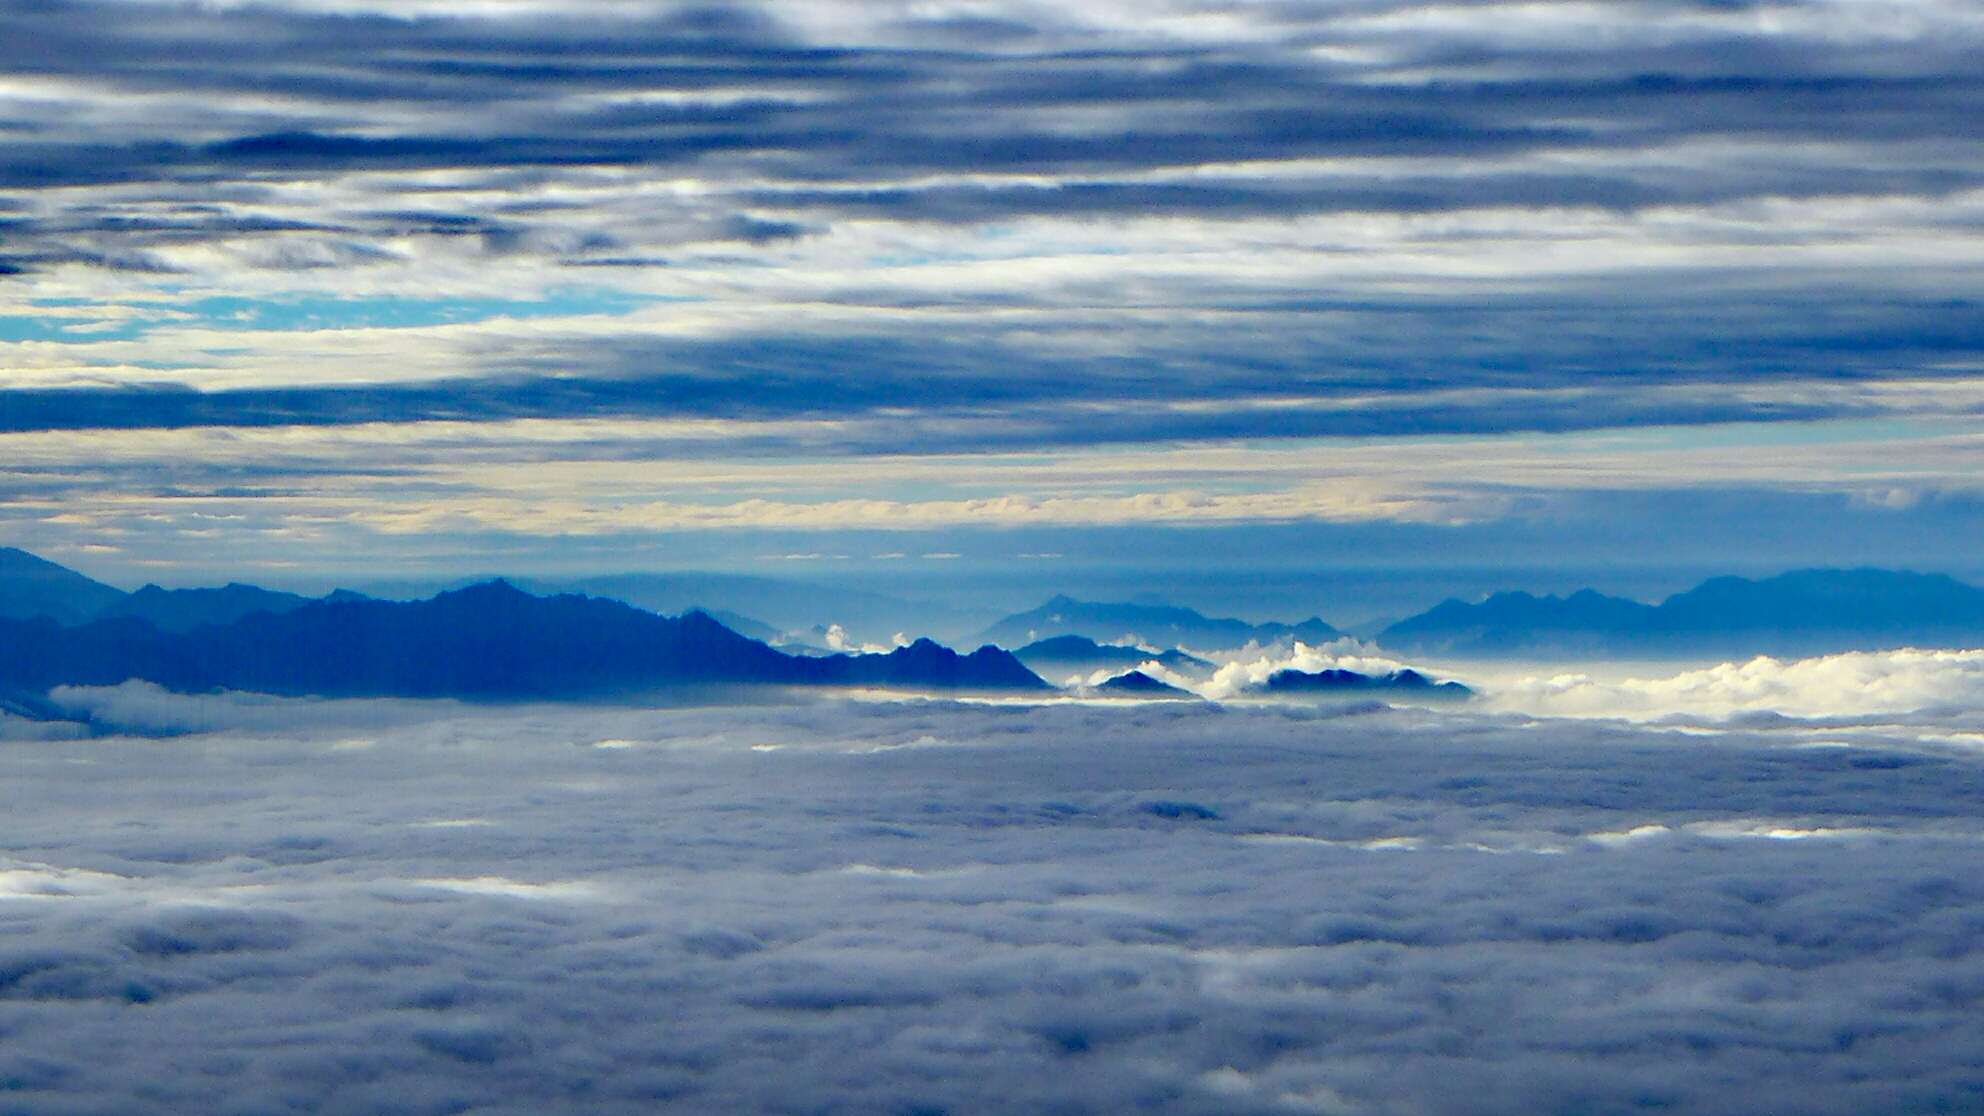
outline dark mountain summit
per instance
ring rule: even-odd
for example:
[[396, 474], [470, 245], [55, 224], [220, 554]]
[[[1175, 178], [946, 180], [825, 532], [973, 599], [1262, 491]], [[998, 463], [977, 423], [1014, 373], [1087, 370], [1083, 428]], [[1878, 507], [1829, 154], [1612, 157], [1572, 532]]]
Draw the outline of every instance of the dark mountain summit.
[[1653, 606], [1584, 590], [1564, 598], [1501, 592], [1476, 605], [1452, 600], [1381, 631], [1377, 641], [1387, 648], [1411, 653], [1483, 656], [1591, 657], [1595, 656], [1802, 655], [1903, 646], [1976, 646], [1984, 642], [1984, 591], [1945, 576], [1871, 569], [1798, 571], [1760, 580], [1720, 576]]
[[122, 617], [65, 628], [48, 620], [0, 621], [0, 686], [40, 692], [59, 684], [108, 685], [138, 677], [181, 692], [229, 689], [289, 695], [443, 697], [491, 700], [592, 698], [635, 695], [669, 687], [700, 684], [877, 685], [948, 689], [1047, 689], [1047, 685], [1009, 654], [990, 646], [965, 656], [925, 640], [885, 655], [793, 657], [731, 631], [701, 611], [665, 618], [613, 600], [575, 595], [536, 597], [499, 580], [409, 603], [350, 596], [309, 602], [281, 614], [259, 610], [231, 623], [171, 633], [138, 618]]
[[978, 636], [981, 640], [1004, 647], [1018, 647], [1058, 636], [1075, 635], [1122, 643], [1141, 643], [1161, 647], [1191, 647], [1208, 650], [1243, 647], [1250, 642], [1268, 644], [1284, 638], [1319, 644], [1338, 638], [1342, 633], [1315, 617], [1292, 626], [1278, 623], [1254, 624], [1232, 618], [1209, 618], [1192, 609], [1165, 605], [1082, 602], [1058, 595], [1034, 610], [1006, 617]]

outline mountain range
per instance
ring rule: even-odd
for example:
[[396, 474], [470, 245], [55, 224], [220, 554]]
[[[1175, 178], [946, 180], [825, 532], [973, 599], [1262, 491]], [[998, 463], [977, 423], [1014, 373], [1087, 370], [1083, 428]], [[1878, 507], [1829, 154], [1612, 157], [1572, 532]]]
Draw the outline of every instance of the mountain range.
[[[980, 650], [964, 656], [925, 639], [885, 654], [854, 655], [767, 643], [784, 633], [740, 613], [694, 607], [667, 617], [606, 596], [534, 595], [500, 579], [414, 601], [381, 600], [342, 590], [319, 599], [237, 583], [206, 589], [143, 588], [129, 594], [21, 550], [0, 547], [0, 709], [28, 716], [54, 684], [111, 684], [138, 677], [180, 690], [249, 689], [282, 694], [569, 698], [624, 694], [683, 684], [893, 685], [926, 688], [1041, 688], [1040, 676], [1124, 670], [1154, 660], [1181, 674], [1201, 673], [1213, 665], [1176, 648], [1212, 651], [1279, 642], [1327, 643], [1343, 634], [1317, 617], [1295, 624], [1251, 623], [1164, 604], [1083, 602], [1062, 595], [987, 628]], [[1563, 597], [1504, 591], [1477, 602], [1448, 600], [1377, 633], [1377, 645], [1400, 655], [1558, 659], [1802, 655], [1903, 646], [1984, 647], [1984, 590], [1939, 574], [1859, 569], [1797, 571], [1759, 580], [1720, 576], [1652, 605], [1586, 589]], [[626, 583], [686, 595], [702, 583], [686, 577]], [[730, 603], [750, 609], [749, 578], [719, 579]]]
[[[0, 694], [15, 715], [34, 715], [33, 696], [60, 685], [111, 685], [138, 678], [180, 692], [239, 690], [282, 695], [436, 697], [510, 700], [612, 698], [689, 685], [897, 686], [924, 689], [1038, 690], [1051, 688], [1009, 653], [989, 645], [965, 656], [924, 639], [885, 654], [793, 656], [732, 631], [699, 610], [668, 618], [614, 600], [577, 595], [534, 596], [498, 580], [414, 602], [384, 601], [347, 593], [254, 611], [226, 622], [167, 627], [128, 613], [65, 626], [47, 613], [30, 619], [0, 618]], [[251, 596], [236, 592], [196, 599], [236, 608]]]
[[1251, 624], [1239, 619], [1206, 617], [1193, 609], [1160, 604], [1084, 602], [1057, 595], [1035, 609], [1004, 618], [978, 634], [977, 639], [1004, 647], [1018, 647], [1060, 636], [1077, 635], [1112, 644], [1145, 645], [1167, 648], [1186, 647], [1205, 650], [1240, 648], [1250, 643], [1267, 644], [1290, 639], [1318, 645], [1341, 637], [1344, 633], [1315, 617], [1293, 625], [1277, 623]]
[[1760, 580], [1720, 576], [1653, 606], [1584, 589], [1563, 598], [1516, 592], [1498, 593], [1476, 604], [1450, 599], [1421, 614], [1385, 628], [1375, 639], [1384, 648], [1402, 653], [1462, 657], [1611, 658], [1708, 656], [1807, 655], [1905, 646], [1954, 647], [1984, 645], [1984, 590], [1942, 575], [1872, 569], [1796, 571]]
[[[1451, 599], [1376, 632], [1372, 642], [1390, 653], [1426, 656], [1551, 659], [1799, 656], [1906, 646], [1984, 647], [1984, 590], [1943, 575], [1863, 568], [1802, 570], [1762, 579], [1716, 577], [1653, 605], [1584, 589], [1564, 597], [1505, 591], [1474, 603]], [[1291, 625], [1208, 618], [1188, 608], [1083, 602], [1059, 595], [1034, 610], [1009, 616], [982, 633], [986, 641], [1010, 647], [1037, 669], [1058, 670], [1055, 652], [1065, 640], [1118, 638], [1161, 648], [1187, 647], [1204, 653], [1296, 639], [1314, 646], [1344, 634], [1317, 618]], [[1152, 652], [1118, 649], [1153, 659]], [[1106, 643], [1088, 655], [1110, 651]]]

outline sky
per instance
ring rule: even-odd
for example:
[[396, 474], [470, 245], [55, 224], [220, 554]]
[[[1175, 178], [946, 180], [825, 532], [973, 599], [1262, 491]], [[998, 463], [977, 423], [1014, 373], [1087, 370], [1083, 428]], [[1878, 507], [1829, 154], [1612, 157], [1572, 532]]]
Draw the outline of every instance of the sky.
[[940, 596], [967, 582], [1015, 609], [1055, 591], [1158, 595], [1257, 617], [1398, 615], [1457, 590], [1599, 588], [1653, 598], [1711, 574], [1868, 563], [1984, 576], [1984, 112], [1984, 9], [1958, 0], [1807, 2], [816, 2], [693, 5], [629, 0], [0, 1], [0, 538], [124, 587], [245, 581], [320, 591], [354, 581], [694, 569], [844, 580]]
[[[1677, 678], [1583, 703], [1584, 713], [1694, 714], [1689, 726], [1448, 710], [829, 699], [743, 708], [510, 707], [167, 694], [143, 683], [54, 693], [101, 735], [0, 747], [0, 1073], [12, 1112], [386, 1113], [1149, 1113], [1170, 1116], [1487, 1116], [1662, 1111], [1704, 1116], [1967, 1112], [1984, 1089], [1978, 794], [1983, 717], [1937, 699], [1975, 697], [1977, 679], [1895, 655], [1880, 663], [1910, 694], [1853, 696], [1812, 663], [1784, 670], [1775, 719], [1727, 720], [1727, 698]], [[0, 718], [0, 734], [58, 729]]]

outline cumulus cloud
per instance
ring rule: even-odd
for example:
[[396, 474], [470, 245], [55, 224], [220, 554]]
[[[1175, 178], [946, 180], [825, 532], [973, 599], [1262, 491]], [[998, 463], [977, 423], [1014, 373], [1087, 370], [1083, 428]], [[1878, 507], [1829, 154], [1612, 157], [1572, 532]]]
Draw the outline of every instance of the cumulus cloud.
[[[1685, 1113], [1850, 1113], [1959, 1107], [1974, 1090], [1978, 926], [1976, 760], [1925, 746], [1791, 748], [1762, 729], [1701, 737], [1613, 724], [1414, 711], [1331, 717], [1301, 709], [827, 701], [736, 709], [476, 708], [319, 702], [325, 729], [270, 727], [265, 708], [231, 700], [238, 724], [203, 736], [10, 744], [0, 751], [0, 901], [9, 931], [0, 954], [6, 1078], [22, 1110], [427, 1112], [1014, 1111], [1476, 1113], [1660, 1106]], [[380, 725], [361, 749], [337, 723]]]

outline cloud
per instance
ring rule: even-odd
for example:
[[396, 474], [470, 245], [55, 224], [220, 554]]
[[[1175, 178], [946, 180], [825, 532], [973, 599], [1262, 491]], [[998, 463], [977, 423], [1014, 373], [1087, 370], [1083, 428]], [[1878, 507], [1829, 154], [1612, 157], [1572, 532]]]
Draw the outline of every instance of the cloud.
[[1949, 708], [1975, 708], [1984, 703], [1984, 651], [1903, 649], [1877, 652], [1855, 652], [1789, 661], [1761, 656], [1744, 663], [1727, 662], [1666, 677], [1604, 678], [1585, 673], [1527, 676], [1499, 685], [1491, 700], [1498, 707], [1545, 715], [1612, 716], [1643, 720], [1679, 716], [1721, 719], [1756, 713], [1773, 713], [1793, 717], [1843, 717], [1906, 714]]
[[[184, 384], [273, 388], [471, 373], [461, 393], [505, 396], [503, 377], [528, 373], [586, 385], [509, 407], [740, 407], [747, 397], [842, 413], [909, 404], [930, 363], [949, 364], [957, 404], [1066, 403], [1070, 391], [1111, 403], [1273, 399], [1335, 385], [1410, 396], [1429, 386], [1551, 387], [1815, 377], [1937, 369], [1977, 351], [1973, 279], [1949, 246], [1971, 243], [1984, 170], [1962, 141], [1973, 136], [1976, 23], [1951, 5], [1898, 5], [1878, 24], [1800, 9], [1405, 4], [1343, 9], [1167, 4], [1161, 17], [1095, 5], [1071, 15], [1024, 3], [975, 5], [940, 16], [902, 5], [634, 5], [162, 5], [77, 2], [8, 7], [15, 76], [1, 92], [8, 267], [38, 284], [24, 319], [45, 323], [71, 294], [106, 306], [244, 290], [259, 299], [344, 291], [402, 300], [439, 289], [510, 293], [568, 282], [576, 264], [636, 295], [692, 295], [722, 304], [697, 326], [642, 318], [602, 337], [489, 331], [485, 351], [419, 359], [451, 339], [408, 331], [387, 361], [300, 361], [264, 337], [236, 361], [207, 335], [147, 326], [141, 360], [175, 362]], [[1588, 400], [1508, 422], [1593, 424], [1773, 416], [1768, 406], [1716, 399], [1691, 418], [1635, 395], [1612, 408]], [[206, 403], [220, 422], [291, 411], [324, 422], [368, 405], [345, 397]], [[1363, 407], [1330, 416], [1199, 427], [1208, 436], [1349, 432]], [[725, 391], [711, 371], [748, 360], [762, 373], [793, 376], [825, 359], [836, 365], [776, 393]], [[65, 382], [144, 382], [103, 351], [77, 351]], [[78, 278], [96, 266], [173, 271], [173, 285]], [[936, 322], [943, 306], [964, 309], [1000, 355]], [[378, 405], [433, 415], [449, 402], [415, 395]], [[188, 421], [182, 400], [156, 398], [156, 422]], [[867, 320], [791, 324], [830, 306]], [[1118, 437], [1178, 436], [1147, 423]], [[616, 376], [646, 387], [613, 400]]]
[[[229, 3], [10, 0], [0, 7], [0, 345], [7, 431], [204, 430], [605, 419], [684, 424], [643, 451], [664, 476], [686, 461], [978, 455], [1091, 447], [1927, 420], [1969, 429], [1984, 338], [1976, 257], [1984, 194], [1975, 109], [1982, 28], [1963, 5], [1095, 3], [1064, 11], [1021, 0], [963, 4]], [[1430, 484], [1359, 483], [1296, 493], [1180, 484], [1097, 493], [1038, 486], [929, 495], [880, 484], [830, 494], [646, 492], [615, 508], [587, 507], [588, 489], [469, 484], [458, 506], [423, 522], [394, 499], [325, 482], [322, 461], [215, 483], [211, 469], [181, 458], [147, 480], [92, 478], [132, 494], [131, 542], [223, 487], [230, 505], [194, 513], [233, 542], [307, 537], [312, 555], [354, 506], [460, 554], [513, 528], [598, 539], [691, 526], [1125, 522], [1470, 521], [1565, 493], [1533, 469], [1514, 496], [1479, 491], [1470, 459], [1448, 456]], [[1939, 483], [1882, 475], [1861, 488], [1905, 501]], [[399, 495], [462, 492], [450, 478], [401, 473]], [[1651, 473], [1593, 469], [1632, 490]], [[283, 502], [319, 492], [342, 511]]]
[[[0, 954], [0, 998], [11, 1028], [3, 1065], [19, 1105], [35, 1110], [633, 1111], [1120, 1110], [1457, 1114], [1639, 1105], [1651, 1097], [1677, 1113], [1735, 1113], [1764, 1095], [1787, 1114], [1926, 1109], [1961, 1104], [1973, 1088], [1976, 919], [1976, 760], [1920, 744], [1809, 749], [1760, 727], [1693, 737], [1614, 724], [1413, 711], [1330, 718], [1302, 709], [818, 701], [744, 709], [474, 708], [432, 703], [266, 703], [221, 697], [202, 701], [211, 735], [8, 745], [0, 754], [9, 808], [0, 889], [10, 931]], [[288, 727], [269, 720], [275, 706], [309, 714]], [[371, 747], [349, 746], [355, 723], [371, 723]]]

